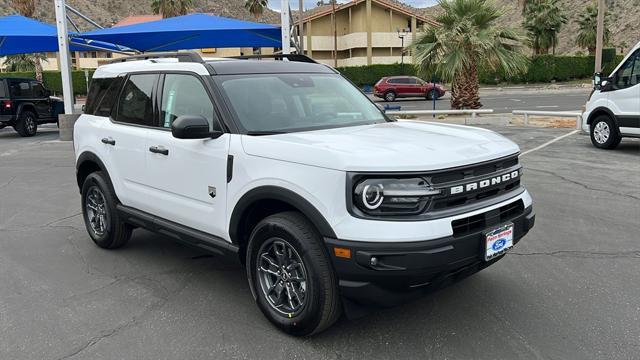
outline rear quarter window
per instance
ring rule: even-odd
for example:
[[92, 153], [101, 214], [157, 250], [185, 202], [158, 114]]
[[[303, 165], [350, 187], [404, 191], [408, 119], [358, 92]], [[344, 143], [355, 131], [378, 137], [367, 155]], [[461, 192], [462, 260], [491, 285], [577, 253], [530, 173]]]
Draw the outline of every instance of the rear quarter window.
[[8, 98], [8, 96], [6, 88], [6, 81], [2, 80], [0, 80], [0, 98]]
[[90, 114], [94, 114], [98, 106], [107, 92], [107, 91], [116, 78], [93, 78], [91, 82], [85, 106], [85, 113]]
[[[85, 112], [91, 114], [91, 113], [97, 116], [109, 117], [111, 115], [113, 107], [114, 107], [122, 85], [123, 77], [118, 77], [116, 78], [112, 78], [104, 79], [109, 81], [107, 85], [107, 89], [105, 89], [102, 96], [98, 95], [91, 100], [87, 99], [87, 103], [85, 107]], [[89, 106], [94, 107], [92, 112], [88, 111]]]

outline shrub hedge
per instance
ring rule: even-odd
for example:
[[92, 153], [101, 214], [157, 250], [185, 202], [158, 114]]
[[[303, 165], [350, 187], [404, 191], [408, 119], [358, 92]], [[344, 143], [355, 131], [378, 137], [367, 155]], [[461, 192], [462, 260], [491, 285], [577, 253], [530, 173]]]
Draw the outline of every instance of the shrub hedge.
[[[58, 95], [62, 94], [62, 85], [61, 76], [59, 71], [43, 71], [43, 82], [46, 88], [50, 89], [54, 94]], [[72, 79], [75, 95], [86, 95], [87, 91], [87, 86], [84, 69], [79, 71], [72, 71]], [[11, 77], [30, 78], [35, 79], [35, 72], [4, 72], [0, 73], [0, 77]], [[93, 74], [94, 70], [89, 70], [89, 81]]]
[[[530, 64], [526, 73], [513, 77], [506, 77], [502, 71], [489, 71], [481, 69], [478, 75], [481, 84], [494, 85], [500, 83], [541, 83], [553, 81], [563, 81], [592, 78], [595, 60], [594, 56], [565, 56], [539, 55], [531, 58]], [[403, 75], [416, 76], [416, 68], [410, 64], [401, 65], [396, 63], [387, 65], [380, 64], [376, 65], [348, 67], [340, 67], [336, 69], [357, 85], [361, 87], [375, 84], [381, 77]], [[616, 55], [613, 60], [605, 64], [603, 73], [609, 74], [622, 59], [622, 55]]]

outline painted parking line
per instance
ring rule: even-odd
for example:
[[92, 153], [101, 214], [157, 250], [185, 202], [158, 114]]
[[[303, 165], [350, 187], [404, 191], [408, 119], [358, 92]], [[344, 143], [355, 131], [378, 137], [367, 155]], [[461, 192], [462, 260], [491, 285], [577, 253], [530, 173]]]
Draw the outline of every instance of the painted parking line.
[[574, 130], [571, 132], [555, 138], [539, 146], [521, 153], [520, 157], [521, 156], [524, 156], [530, 153], [537, 151], [546, 147], [560, 140], [575, 134], [579, 132], [581, 130]]

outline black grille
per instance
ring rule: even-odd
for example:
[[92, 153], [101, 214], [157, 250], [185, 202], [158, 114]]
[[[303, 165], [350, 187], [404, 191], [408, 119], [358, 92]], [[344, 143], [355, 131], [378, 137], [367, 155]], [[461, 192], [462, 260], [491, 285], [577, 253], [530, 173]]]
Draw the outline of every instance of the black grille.
[[446, 183], [463, 181], [465, 179], [487, 175], [511, 168], [519, 164], [519, 160], [517, 155], [500, 159], [480, 164], [449, 170], [434, 174], [430, 178], [431, 184], [435, 186]]
[[483, 230], [488, 227], [498, 225], [514, 218], [524, 213], [524, 204], [522, 200], [518, 200], [518, 201], [505, 205], [497, 209], [469, 217], [452, 221], [453, 235], [455, 237], [463, 236]]

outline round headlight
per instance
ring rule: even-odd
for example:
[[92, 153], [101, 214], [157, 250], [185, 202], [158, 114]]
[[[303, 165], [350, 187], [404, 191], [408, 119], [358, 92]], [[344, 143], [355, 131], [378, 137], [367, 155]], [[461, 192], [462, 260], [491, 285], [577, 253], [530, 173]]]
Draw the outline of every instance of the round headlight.
[[383, 192], [383, 184], [369, 184], [364, 186], [362, 193], [362, 202], [364, 206], [368, 209], [373, 210], [377, 209], [382, 203], [384, 199]]

